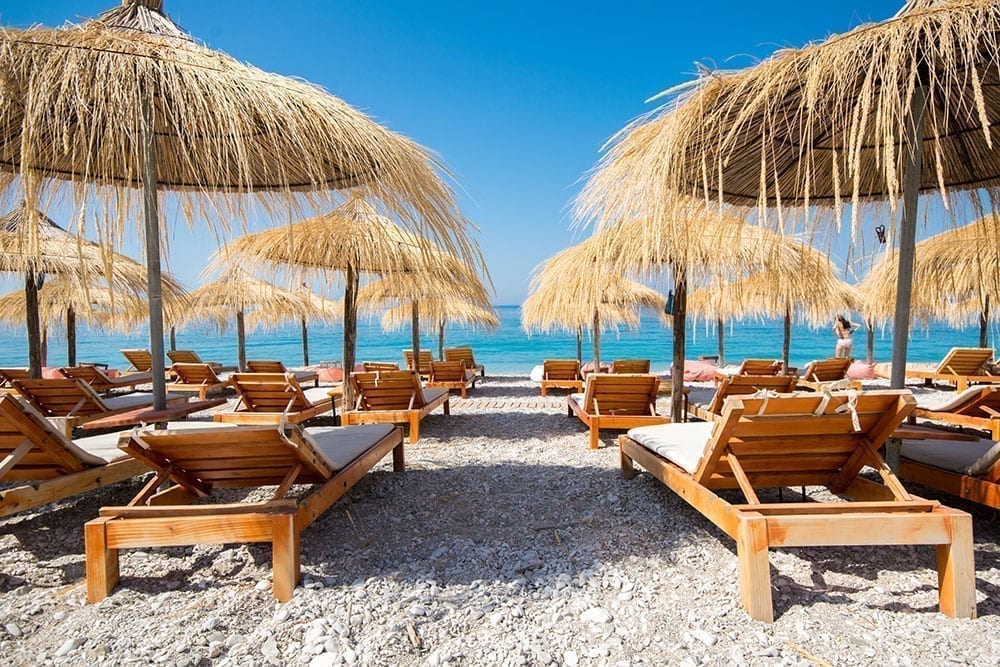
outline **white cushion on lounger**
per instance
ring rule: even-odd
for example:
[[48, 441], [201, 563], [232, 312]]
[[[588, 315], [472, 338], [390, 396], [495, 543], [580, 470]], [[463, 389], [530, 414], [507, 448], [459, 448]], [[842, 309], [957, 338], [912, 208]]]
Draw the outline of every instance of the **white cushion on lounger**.
[[[73, 441], [74, 448], [99, 459], [106, 463], [129, 457], [126, 453], [118, 448], [120, 437], [124, 434], [131, 433], [131, 431], [119, 431], [78, 438]], [[210, 422], [186, 421], [182, 422], [169, 422], [166, 428], [170, 430], [182, 430], [196, 428], [204, 428], [231, 427], [235, 425]], [[148, 426], [146, 430], [153, 430], [153, 426]]]
[[310, 381], [314, 380], [317, 376], [317, 372], [312, 370], [291, 370], [287, 372], [292, 374], [296, 380], [301, 381], [306, 378]]
[[[110, 409], [115, 410], [124, 410], [130, 408], [137, 408], [145, 406], [152, 406], [153, 402], [153, 394], [150, 392], [136, 392], [117, 396], [102, 398], [103, 403]], [[183, 393], [169, 393], [165, 396], [168, 401], [174, 399], [182, 399], [187, 400], [188, 395]]]
[[532, 368], [529, 374], [529, 379], [534, 382], [541, 382], [544, 378], [544, 369], [542, 365], [537, 365]]
[[958, 473], [973, 476], [981, 475], [1000, 459], [1000, 443], [985, 439], [974, 441], [932, 440], [907, 440], [902, 443], [901, 452], [902, 457], [916, 462]]
[[985, 387], [982, 384], [977, 386], [972, 386], [961, 392], [954, 394], [943, 400], [925, 402], [917, 401], [917, 407], [926, 410], [942, 412], [949, 412], [961, 407], [970, 400], [979, 396]]
[[305, 435], [330, 468], [334, 470], [341, 470], [367, 451], [376, 443], [388, 435], [395, 427], [389, 423], [338, 427], [310, 427], [305, 430]]
[[428, 404], [432, 402], [442, 395], [448, 393], [448, 389], [434, 388], [423, 388], [423, 392], [425, 400]]
[[696, 472], [700, 461], [705, 452], [706, 445], [711, 438], [714, 422], [687, 422], [638, 427], [628, 431], [628, 436], [647, 448], [679, 466], [692, 475]]
[[303, 389], [303, 392], [306, 398], [313, 404], [330, 399], [330, 387], [312, 387]]
[[585, 394], [581, 393], [570, 393], [569, 398], [582, 407], [584, 403]]

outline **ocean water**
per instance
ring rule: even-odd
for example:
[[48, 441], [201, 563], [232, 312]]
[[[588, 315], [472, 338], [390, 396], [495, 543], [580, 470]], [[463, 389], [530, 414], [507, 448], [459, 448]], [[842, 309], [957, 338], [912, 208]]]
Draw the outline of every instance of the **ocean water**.
[[[525, 375], [545, 358], [575, 358], [576, 350], [575, 334], [527, 334], [521, 329], [519, 306], [501, 306], [497, 310], [502, 324], [494, 331], [447, 327], [444, 345], [472, 345], [477, 362], [485, 365], [488, 373]], [[651, 314], [644, 314], [639, 329], [605, 332], [601, 340], [601, 360], [617, 358], [650, 358], [653, 370], [664, 371], [670, 366], [672, 332]], [[782, 321], [736, 321], [725, 325], [725, 360], [731, 364], [747, 357], [781, 357]], [[937, 362], [952, 346], [978, 347], [978, 328], [955, 329], [941, 323], [911, 332], [909, 361]], [[131, 335], [93, 331], [80, 327], [77, 334], [77, 360], [107, 363], [117, 368], [128, 365], [118, 350], [147, 346], [146, 334], [136, 333]], [[266, 332], [247, 332], [247, 356], [251, 359], [279, 359], [291, 366], [302, 364], [301, 334], [297, 325]], [[402, 361], [401, 350], [411, 348], [409, 329], [383, 333], [377, 320], [359, 322], [357, 361]], [[235, 365], [237, 357], [235, 328], [228, 331], [186, 330], [177, 331], [177, 348], [197, 350], [204, 359]], [[831, 325], [817, 330], [800, 324], [792, 326], [790, 364], [801, 367], [813, 359], [833, 356], [835, 341]], [[316, 325], [309, 329], [310, 362], [342, 359], [342, 328]], [[717, 353], [717, 338], [714, 325], [688, 323], [687, 359]], [[0, 366], [27, 366], [27, 345], [24, 330], [3, 332], [0, 347]], [[56, 330], [49, 335], [47, 366], [58, 366], [66, 364], [65, 338]], [[891, 356], [891, 330], [875, 331], [875, 360], [888, 361]], [[853, 357], [865, 358], [866, 333], [862, 330], [854, 335]], [[420, 345], [438, 355], [437, 332], [423, 331]], [[584, 360], [591, 359], [592, 342], [585, 333]], [[995, 333], [990, 331], [991, 345]]]

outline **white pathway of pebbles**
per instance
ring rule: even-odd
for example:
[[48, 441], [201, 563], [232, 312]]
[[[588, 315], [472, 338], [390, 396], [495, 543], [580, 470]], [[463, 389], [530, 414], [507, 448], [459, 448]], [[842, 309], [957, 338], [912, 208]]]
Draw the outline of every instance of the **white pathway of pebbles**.
[[81, 525], [103, 505], [123, 503], [141, 483], [125, 483], [0, 521], [0, 661], [4, 664], [290, 664], [294, 665], [499, 664], [623, 665], [658, 664], [994, 664], [1000, 652], [1000, 524], [990, 510], [960, 503], [975, 516], [979, 620], [951, 620], [937, 613], [933, 547], [787, 549], [771, 553], [777, 620], [772, 626], [750, 620], [738, 605], [735, 545], [702, 517], [647, 474], [627, 483], [619, 477], [612, 434], [598, 451], [589, 450], [583, 425], [566, 417], [561, 398], [538, 404], [534, 387], [525, 378], [490, 377], [465, 401], [455, 400], [454, 415], [427, 418], [420, 443], [407, 449], [408, 472], [397, 476], [384, 461], [302, 536], [303, 583], [289, 604], [275, 604], [269, 588], [270, 550], [266, 545], [227, 545], [122, 552], [122, 585], [97, 606], [84, 604]]

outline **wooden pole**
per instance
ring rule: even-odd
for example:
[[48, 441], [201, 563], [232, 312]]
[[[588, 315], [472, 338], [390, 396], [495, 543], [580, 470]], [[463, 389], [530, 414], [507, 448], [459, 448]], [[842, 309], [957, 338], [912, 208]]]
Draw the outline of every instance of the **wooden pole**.
[[166, 406], [165, 374], [158, 370], [165, 368], [163, 311], [161, 275], [160, 232], [158, 210], [156, 166], [157, 162], [154, 113], [149, 90], [142, 93], [143, 169], [142, 173], [146, 262], [147, 268], [150, 348], [152, 368], [153, 410], [164, 410]]
[[411, 339], [414, 370], [420, 371], [419, 354], [419, 302], [415, 298], [411, 303]]
[[246, 361], [245, 319], [244, 311], [241, 309], [236, 312], [237, 333], [238, 355], [238, 367], [241, 372], [245, 372], [247, 368]]
[[791, 325], [791, 318], [790, 307], [787, 303], [784, 319], [783, 339], [782, 356], [783, 366], [785, 375], [789, 374], [790, 341]]
[[576, 355], [578, 363], [582, 364], [582, 326], [578, 326], [576, 332]]
[[923, 152], [924, 118], [926, 110], [926, 91], [922, 85], [914, 90], [910, 103], [908, 135], [903, 147], [906, 162], [903, 177], [903, 199], [899, 241], [899, 263], [897, 281], [896, 308], [894, 318], [892, 366], [890, 388], [901, 389], [905, 387], [905, 368], [907, 353], [913, 269], [915, 249], [916, 224]]
[[438, 325], [439, 354], [438, 358], [442, 360], [444, 359], [444, 354], [443, 349], [445, 338], [445, 325], [444, 321], [440, 321]]
[[350, 383], [350, 374], [354, 371], [357, 330], [357, 294], [359, 278], [354, 262], [349, 262], [346, 268], [345, 277], [344, 318], [344, 341], [343, 348], [344, 380], [343, 388], [344, 398], [344, 409], [353, 409], [354, 405], [353, 390]]
[[47, 347], [48, 349], [47, 340], [47, 327], [43, 326], [41, 329], [41, 342], [40, 349], [41, 363], [42, 367], [47, 366]]
[[874, 325], [872, 320], [868, 319], [866, 322], [867, 335], [866, 358], [866, 362], [870, 364], [874, 363]]
[[38, 291], [40, 287], [39, 280], [34, 271], [29, 269], [25, 275], [26, 321], [27, 327], [29, 372], [29, 377], [33, 379], [40, 379], [42, 370], [40, 321], [39, 320], [39, 310]]
[[676, 423], [684, 421], [684, 377], [686, 313], [686, 268], [673, 265], [674, 279], [673, 339], [672, 391], [671, 396], [671, 420]]
[[718, 342], [717, 346], [719, 359], [717, 364], [721, 367], [725, 365], [725, 345], [724, 341], [725, 337], [724, 327], [725, 323], [722, 318], [717, 318], [717, 330]]
[[308, 334], [307, 323], [307, 319], [303, 316], [301, 320], [302, 347], [303, 351], [303, 365], [308, 366], [310, 362], [309, 361]]
[[593, 316], [593, 352], [594, 372], [599, 373], [601, 368], [600, 357], [600, 338], [601, 334], [600, 323], [600, 315], [598, 309], [595, 308]]
[[66, 312], [66, 329], [67, 351], [67, 366], [72, 367], [76, 366], [76, 314], [74, 309], [71, 305]]
[[170, 350], [175, 352], [176, 348], [176, 327], [171, 325], [169, 333]]
[[987, 294], [984, 301], [983, 310], [980, 315], [980, 326], [979, 345], [982, 349], [988, 347], [988, 330], [990, 311], [990, 302], [989, 295]]

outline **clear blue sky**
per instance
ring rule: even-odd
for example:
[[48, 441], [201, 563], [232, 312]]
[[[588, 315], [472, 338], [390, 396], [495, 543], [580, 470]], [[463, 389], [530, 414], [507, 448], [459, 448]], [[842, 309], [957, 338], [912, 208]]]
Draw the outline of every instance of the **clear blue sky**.
[[[436, 151], [457, 176], [462, 211], [480, 228], [479, 238], [497, 289], [497, 304], [518, 304], [527, 293], [529, 272], [538, 263], [579, 239], [570, 228], [570, 205], [584, 175], [596, 163], [601, 145], [628, 122], [651, 108], [644, 100], [658, 92], [693, 77], [696, 62], [728, 67], [744, 67], [784, 46], [798, 46], [897, 12], [902, 0], [862, 2], [727, 2], [701, 3], [635, 2], [507, 3], [320, 0], [292, 2], [216, 0], [165, 0], [165, 10], [178, 24], [208, 45], [266, 70], [299, 77], [320, 85], [382, 123]], [[52, 25], [98, 14], [115, 0], [0, 0], [0, 23], [13, 26]], [[181, 222], [173, 226], [170, 269], [192, 288], [216, 240], [208, 233], [190, 235]]]

